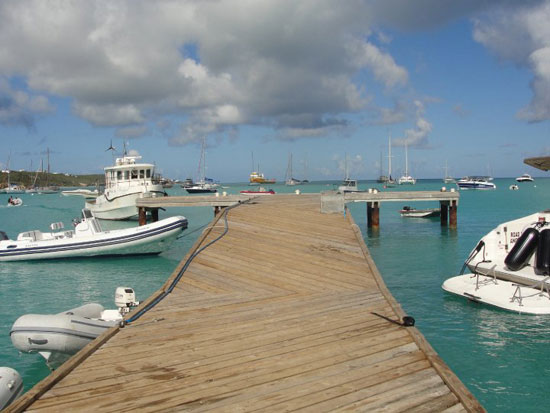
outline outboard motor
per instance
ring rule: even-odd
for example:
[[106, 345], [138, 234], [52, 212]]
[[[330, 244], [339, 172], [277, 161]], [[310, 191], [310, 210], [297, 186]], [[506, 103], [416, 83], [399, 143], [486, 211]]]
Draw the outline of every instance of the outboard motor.
[[517, 271], [527, 264], [529, 259], [535, 251], [539, 242], [539, 232], [534, 228], [527, 228], [517, 240], [513, 247], [506, 257], [504, 261], [508, 268], [513, 271]]
[[545, 229], [540, 232], [540, 237], [537, 249], [535, 264], [535, 273], [538, 275], [550, 275], [550, 229]]
[[126, 314], [134, 307], [138, 306], [140, 301], [136, 301], [135, 291], [129, 287], [117, 287], [115, 291], [115, 305], [118, 307], [121, 314]]

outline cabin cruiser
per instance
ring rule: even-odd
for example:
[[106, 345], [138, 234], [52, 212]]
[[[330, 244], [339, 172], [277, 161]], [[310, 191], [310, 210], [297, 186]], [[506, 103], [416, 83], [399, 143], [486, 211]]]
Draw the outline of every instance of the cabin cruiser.
[[216, 193], [217, 191], [218, 184], [214, 182], [214, 180], [210, 178], [205, 178], [185, 188], [188, 193]]
[[496, 189], [496, 185], [492, 182], [490, 182], [491, 178], [487, 177], [477, 176], [468, 176], [460, 179], [456, 182], [457, 186], [461, 189]]
[[117, 309], [104, 309], [102, 305], [95, 303], [91, 303], [56, 314], [26, 314], [18, 318], [13, 325], [10, 332], [11, 341], [15, 348], [24, 353], [39, 353], [46, 361], [50, 368], [56, 368], [94, 339], [108, 329], [120, 323], [125, 315], [140, 304], [136, 299], [134, 289], [127, 287], [118, 287], [115, 291], [115, 304]]
[[9, 239], [5, 233], [0, 230], [0, 261], [9, 261], [88, 257], [103, 255], [113, 256], [122, 255], [151, 254], [158, 254], [166, 249], [188, 225], [187, 219], [182, 216], [171, 217], [146, 225], [123, 229], [104, 231], [90, 210], [82, 209], [82, 219], [73, 221], [74, 230], [64, 230], [64, 225], [60, 222], [51, 224], [50, 228], [55, 232], [43, 232], [36, 230], [20, 233], [15, 240]]
[[19, 373], [15, 370], [11, 368], [7, 367], [0, 367], [0, 411], [2, 410], [10, 404], [22, 394], [23, 388], [23, 382], [21, 377]]
[[343, 182], [338, 188], [339, 193], [340, 192], [360, 192], [358, 185], [357, 180], [346, 178]]
[[522, 174], [521, 176], [516, 178], [516, 181], [519, 182], [532, 182], [535, 180], [528, 174]]
[[142, 156], [130, 156], [125, 154], [120, 158], [116, 158], [115, 165], [104, 168], [105, 172], [105, 191], [100, 195], [91, 199], [86, 199], [85, 204], [85, 208], [90, 209], [96, 218], [108, 220], [122, 220], [131, 218], [138, 215], [138, 210], [136, 206], [136, 199], [141, 198], [162, 197], [166, 195], [161, 184], [153, 181], [154, 171], [154, 165], [146, 163], [136, 163]]
[[[442, 286], [444, 290], [471, 300], [488, 304], [512, 311], [533, 314], [550, 314], [550, 210], [546, 210], [500, 224], [481, 239], [465, 261], [461, 274], [445, 281]], [[547, 171], [550, 167], [550, 157], [528, 158], [523, 162]], [[463, 274], [467, 267], [472, 273]]]

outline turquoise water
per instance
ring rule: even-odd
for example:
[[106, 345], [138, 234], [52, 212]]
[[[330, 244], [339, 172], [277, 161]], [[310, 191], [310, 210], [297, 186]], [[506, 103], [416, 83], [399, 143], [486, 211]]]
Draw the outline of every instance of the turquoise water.
[[[497, 191], [463, 191], [459, 202], [457, 230], [442, 228], [438, 219], [420, 219], [402, 218], [398, 212], [403, 203], [383, 203], [380, 212], [380, 229], [376, 231], [366, 229], [366, 204], [349, 204], [355, 220], [362, 230], [368, 247], [388, 287], [407, 313], [416, 318], [416, 325], [443, 359], [474, 394], [489, 412], [539, 412], [546, 401], [546, 377], [550, 376], [550, 317], [520, 315], [468, 302], [443, 292], [441, 285], [446, 278], [458, 274], [465, 258], [481, 237], [501, 222], [543, 210], [550, 206], [550, 179], [538, 179], [534, 183], [522, 183], [519, 191], [509, 191], [508, 186], [515, 182], [511, 179], [496, 179]], [[161, 286], [213, 216], [211, 208], [171, 208], [160, 216], [185, 215], [189, 221], [189, 228], [170, 250], [156, 257], [109, 258], [19, 263], [0, 263], [0, 365], [15, 368], [23, 377], [26, 391], [47, 375], [49, 371], [40, 355], [19, 354], [11, 345], [8, 332], [16, 318], [25, 313], [56, 313], [90, 302], [98, 302], [107, 308], [114, 308], [114, 291], [117, 286], [132, 286], [141, 301]], [[7, 195], [0, 196], [0, 228], [13, 238], [20, 232], [32, 229], [47, 231], [50, 223], [62, 221], [67, 225], [78, 216], [83, 203], [81, 198], [56, 195], [22, 195], [24, 206], [6, 209]], [[270, 185], [276, 192], [316, 192], [334, 188], [333, 183], [316, 183], [295, 187]], [[440, 180], [420, 181], [415, 187], [397, 187], [392, 190], [439, 190], [443, 184]], [[230, 184], [221, 190], [236, 194], [247, 185]], [[418, 208], [436, 207], [437, 203], [410, 203]], [[362, 189], [381, 186], [373, 182], [359, 182]], [[167, 190], [172, 195], [183, 195], [184, 191], [180, 187]], [[106, 223], [115, 226], [137, 225], [133, 223]]]

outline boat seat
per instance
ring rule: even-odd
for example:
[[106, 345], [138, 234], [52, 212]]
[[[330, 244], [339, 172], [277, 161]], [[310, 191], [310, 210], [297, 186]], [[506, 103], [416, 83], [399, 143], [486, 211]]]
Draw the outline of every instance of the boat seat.
[[43, 239], [42, 232], [38, 230], [32, 230], [34, 231], [30, 231], [22, 233], [18, 235], [17, 240], [27, 240], [34, 241], [41, 240]]

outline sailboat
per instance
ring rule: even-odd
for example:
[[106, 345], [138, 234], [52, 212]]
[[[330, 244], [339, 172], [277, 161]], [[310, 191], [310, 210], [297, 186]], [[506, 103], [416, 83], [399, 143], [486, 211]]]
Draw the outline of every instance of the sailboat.
[[392, 177], [391, 172], [392, 174], [392, 168], [391, 141], [391, 134], [390, 132], [388, 139], [388, 174], [387, 178], [385, 182], [385, 187], [389, 187], [395, 185], [395, 181]]
[[412, 185], [416, 184], [416, 179], [409, 175], [408, 168], [408, 146], [409, 145], [405, 144], [405, 161], [406, 159], [405, 168], [405, 174], [398, 179], [398, 180], [399, 185], [407, 184], [411, 184]]
[[338, 187], [338, 191], [341, 192], [359, 192], [360, 190], [359, 191], [357, 180], [353, 179], [350, 179], [349, 175], [347, 158], [347, 154], [346, 153], [345, 160], [345, 178], [342, 184]]
[[50, 194], [59, 193], [60, 189], [56, 186], [50, 186], [49, 182], [50, 172], [50, 151], [48, 147], [47, 149], [47, 167], [46, 184], [45, 186], [37, 188], [37, 193], [42, 194]]
[[378, 183], [384, 183], [388, 181], [388, 176], [384, 175], [383, 176], [383, 172], [382, 167], [383, 169], [382, 160], [382, 152], [380, 152], [380, 174], [378, 179], [377, 180]]
[[289, 160], [286, 173], [285, 180], [285, 184], [289, 186], [292, 186], [301, 184], [301, 181], [293, 177], [292, 162], [292, 153], [290, 153], [289, 156]]
[[201, 150], [201, 156], [199, 161], [198, 172], [199, 180], [191, 186], [185, 188], [188, 193], [213, 193], [217, 192], [217, 184], [211, 179], [205, 176], [206, 171], [205, 150], [206, 139], [204, 138], [202, 143]]
[[10, 182], [10, 164], [11, 152], [8, 157], [7, 166], [6, 164], [7, 182], [7, 186], [4, 188], [0, 190], [0, 193], [13, 194], [18, 194], [26, 192], [16, 184]]
[[445, 167], [445, 175], [443, 179], [443, 182], [446, 183], [456, 183], [456, 180], [453, 178], [449, 176], [448, 171], [448, 167], [447, 162], [446, 160]]

